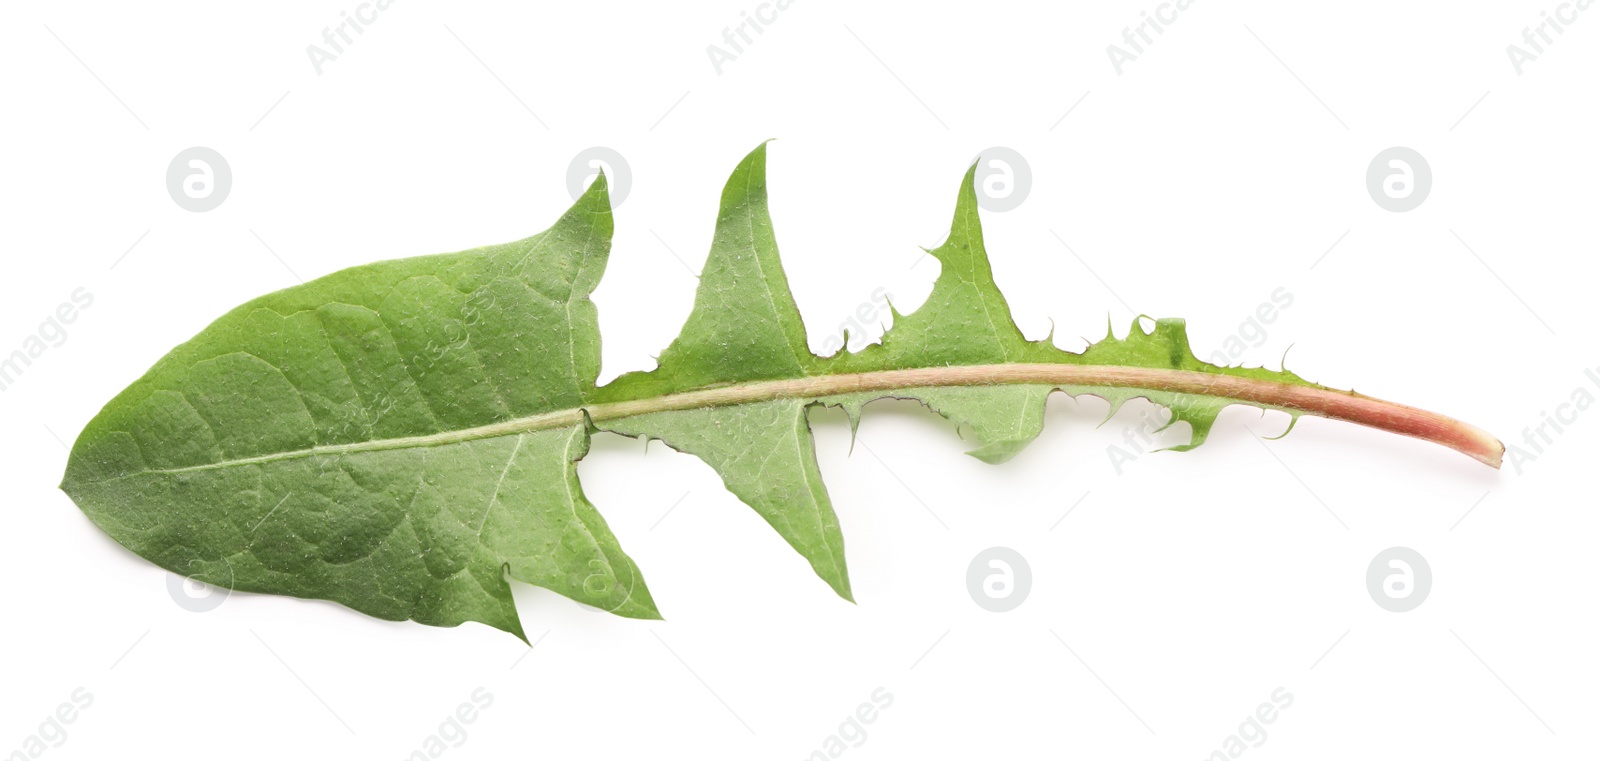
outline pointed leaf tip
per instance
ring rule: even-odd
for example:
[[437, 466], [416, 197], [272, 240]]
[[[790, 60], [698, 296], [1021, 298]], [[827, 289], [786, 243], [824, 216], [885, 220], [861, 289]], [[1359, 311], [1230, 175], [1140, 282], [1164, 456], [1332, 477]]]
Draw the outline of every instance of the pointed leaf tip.
[[585, 189], [583, 194], [580, 199], [588, 198], [592, 196], [608, 198], [609, 194], [608, 181], [604, 165], [600, 164], [596, 169], [596, 174]]
[[975, 184], [975, 177], [979, 162], [975, 159], [973, 163], [969, 166], [964, 175], [958, 197], [958, 210], [970, 210], [976, 214], [977, 202]]
[[759, 199], [764, 205], [766, 196], [766, 142], [762, 142], [742, 158], [728, 177], [719, 200], [719, 219], [737, 210], [745, 203], [753, 199]]

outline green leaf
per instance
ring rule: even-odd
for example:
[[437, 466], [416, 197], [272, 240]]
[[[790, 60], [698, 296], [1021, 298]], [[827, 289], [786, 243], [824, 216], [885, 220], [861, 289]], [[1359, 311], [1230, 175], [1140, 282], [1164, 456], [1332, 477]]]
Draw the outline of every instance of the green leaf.
[[1008, 460], [1039, 435], [1049, 393], [1095, 394], [1117, 406], [1141, 396], [1166, 407], [1192, 430], [1186, 450], [1203, 443], [1222, 408], [1235, 404], [1343, 419], [1443, 443], [1497, 467], [1503, 447], [1488, 434], [1449, 418], [1312, 383], [1286, 371], [1212, 366], [1194, 357], [1181, 320], [1136, 321], [1124, 339], [1111, 334], [1077, 354], [1022, 336], [989, 269], [970, 169], [963, 179], [949, 236], [933, 253], [942, 270], [926, 303], [910, 315], [899, 313], [879, 344], [825, 358], [813, 355], [781, 265], [768, 207], [764, 143], [739, 163], [723, 191], [714, 240], [688, 321], [651, 371], [630, 373], [598, 388], [600, 335], [591, 294], [603, 273], [613, 230], [603, 175], [548, 231], [515, 243], [355, 267], [245, 303], [170, 353], [92, 419], [74, 445], [62, 487], [97, 525], [123, 545], [168, 570], [234, 589], [333, 600], [375, 617], [447, 626], [474, 620], [522, 636], [507, 577], [633, 618], [659, 617], [642, 575], [583, 492], [574, 469], [595, 430], [653, 438], [701, 458], [843, 598], [851, 599], [843, 539], [820, 475], [807, 416], [812, 405], [840, 405], [856, 423], [865, 403], [885, 397], [917, 399], [977, 440], [972, 456], [993, 463]]

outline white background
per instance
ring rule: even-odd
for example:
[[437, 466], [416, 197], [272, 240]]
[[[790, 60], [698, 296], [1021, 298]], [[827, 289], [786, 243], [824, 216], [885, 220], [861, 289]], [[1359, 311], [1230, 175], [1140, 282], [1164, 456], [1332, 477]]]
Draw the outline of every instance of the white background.
[[[857, 606], [842, 601], [697, 459], [605, 434], [579, 469], [587, 491], [646, 574], [666, 622], [624, 621], [519, 584], [516, 599], [534, 648], [479, 624], [450, 629], [376, 621], [331, 604], [242, 594], [201, 615], [174, 602], [165, 572], [117, 547], [56, 488], [70, 441], [99, 408], [170, 348], [245, 299], [359, 263], [513, 240], [544, 229], [568, 206], [568, 161], [590, 145], [617, 149], [633, 173], [599, 302], [606, 379], [651, 365], [687, 315], [726, 173], [767, 137], [773, 215], [790, 281], [817, 348], [880, 286], [906, 311], [924, 299], [939, 267], [917, 249], [943, 240], [962, 171], [982, 149], [1005, 145], [1027, 158], [1034, 183], [1018, 209], [983, 216], [993, 268], [1023, 330], [1073, 348], [1138, 314], [1187, 317], [1197, 354], [1213, 352], [1280, 286], [1294, 298], [1242, 362], [1289, 367], [1314, 380], [1460, 416], [1516, 444], [1575, 391], [1600, 358], [1587, 318], [1595, 282], [1597, 8], [1588, 10], [1518, 75], [1505, 52], [1557, 2], [1303, 5], [1198, 0], [1118, 75], [1105, 52], [1157, 2], [939, 5], [798, 0], [718, 75], [705, 52], [757, 2], [465, 5], [398, 0], [318, 75], [305, 52], [356, 3], [8, 4], [0, 30], [5, 277], [0, 282], [0, 353], [10, 354], [78, 287], [95, 301], [0, 397], [4, 611], [0, 754], [15, 752], [79, 686], [94, 698], [43, 757], [407, 758], [480, 686], [494, 701], [440, 757], [805, 759], [880, 686], [894, 699], [841, 758], [1206, 758], [1279, 686], [1295, 696], [1248, 758], [1576, 757], [1597, 747], [1594, 467], [1600, 412], [1585, 412], [1534, 459], [1497, 472], [1441, 447], [1313, 418], [1272, 443], [1285, 420], [1234, 407], [1197, 452], [1145, 454], [1116, 471], [1108, 454], [1147, 407], [1133, 403], [1101, 428], [1102, 401], [1053, 398], [1044, 437], [1005, 466], [976, 462], [946, 422], [909, 404], [870, 407], [855, 450], [836, 410], [814, 416], [819, 456], [845, 535]], [[1017, 549], [1032, 567], [1032, 594], [1010, 614], [980, 610], [966, 590], [967, 563], [991, 545]], [[1432, 594], [1408, 614], [1381, 610], [1364, 586], [1368, 562], [1391, 545], [1417, 549], [1433, 569]], [[1391, 145], [1417, 149], [1433, 169], [1431, 195], [1407, 214], [1381, 210], [1364, 187], [1368, 162]], [[232, 167], [232, 192], [214, 212], [185, 212], [166, 193], [166, 166], [181, 149], [215, 148]]]

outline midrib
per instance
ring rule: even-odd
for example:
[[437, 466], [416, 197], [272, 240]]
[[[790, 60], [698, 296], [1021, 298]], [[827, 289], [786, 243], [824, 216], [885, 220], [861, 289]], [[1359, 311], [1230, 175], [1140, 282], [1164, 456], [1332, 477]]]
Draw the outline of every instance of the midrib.
[[1213, 397], [1347, 421], [1444, 445], [1498, 468], [1504, 446], [1487, 432], [1449, 417], [1349, 392], [1203, 372], [1114, 366], [1046, 364], [995, 364], [890, 370], [753, 382], [699, 389], [643, 399], [587, 405], [473, 427], [424, 435], [321, 446], [178, 468], [145, 470], [120, 477], [144, 474], [171, 474], [221, 469], [295, 459], [438, 446], [567, 427], [583, 422], [585, 413], [595, 423], [653, 413], [723, 407], [774, 400], [819, 398], [854, 393], [936, 387], [1040, 385], [1151, 390]]

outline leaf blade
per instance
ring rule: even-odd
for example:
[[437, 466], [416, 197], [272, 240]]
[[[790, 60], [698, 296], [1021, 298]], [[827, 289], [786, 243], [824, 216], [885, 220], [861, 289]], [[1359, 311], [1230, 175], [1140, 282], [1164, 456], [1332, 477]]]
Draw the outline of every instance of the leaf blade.
[[[226, 315], [171, 353], [108, 405], [76, 441], [62, 485], [90, 518], [120, 542], [172, 571], [238, 589], [334, 600], [379, 618], [449, 625], [475, 620], [523, 636], [503, 572], [592, 605], [635, 617], [660, 617], [641, 575], [577, 485], [574, 463], [588, 450], [588, 432], [580, 422], [544, 431], [408, 447], [360, 446], [425, 437], [555, 411], [579, 409], [593, 394], [599, 367], [598, 315], [589, 297], [603, 270], [612, 231], [606, 187], [602, 177], [547, 231], [512, 244], [364, 265], [253, 300]], [[370, 557], [384, 557], [384, 573], [359, 571]], [[515, 551], [518, 546], [539, 548], [543, 560]], [[484, 505], [474, 531], [469, 510]], [[210, 506], [228, 504], [220, 522]]]
[[1136, 321], [1123, 339], [1111, 334], [1077, 354], [1022, 336], [989, 267], [970, 168], [963, 179], [949, 236], [933, 253], [942, 270], [925, 305], [896, 319], [879, 344], [825, 358], [813, 356], [779, 258], [766, 195], [766, 143], [739, 163], [722, 194], [715, 237], [690, 318], [655, 368], [596, 387], [600, 364], [598, 313], [590, 297], [604, 270], [614, 229], [603, 175], [548, 231], [511, 244], [364, 265], [255, 299], [231, 311], [173, 351], [105, 406], [75, 442], [62, 486], [91, 520], [122, 544], [167, 569], [231, 588], [334, 600], [379, 618], [450, 626], [476, 620], [523, 637], [507, 576], [628, 617], [660, 617], [642, 575], [579, 485], [575, 468], [596, 430], [654, 437], [704, 460], [844, 598], [852, 600], [840, 525], [821, 479], [806, 410], [818, 404], [842, 405], [855, 423], [867, 401], [889, 397], [917, 399], [977, 438], [973, 457], [999, 464], [1040, 435], [1045, 399], [1053, 391], [1104, 396], [1115, 409], [1129, 398], [1148, 397], [1192, 428], [1185, 450], [1203, 443], [1222, 408], [1235, 404], [1343, 419], [1446, 444], [1497, 467], [1504, 446], [1478, 429], [1435, 414], [1324, 387], [1284, 370], [1216, 367], [1193, 355], [1181, 320]]

